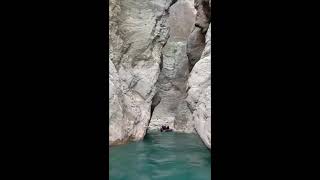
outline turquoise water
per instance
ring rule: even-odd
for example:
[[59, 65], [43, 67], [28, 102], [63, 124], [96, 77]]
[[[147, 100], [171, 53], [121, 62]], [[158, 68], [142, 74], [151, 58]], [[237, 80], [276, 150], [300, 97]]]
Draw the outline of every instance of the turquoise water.
[[148, 134], [143, 141], [136, 142], [109, 148], [109, 176], [110, 180], [207, 180], [211, 179], [211, 156], [210, 151], [206, 148], [197, 135], [191, 134], [176, 133], [172, 132], [162, 133], [152, 133]]

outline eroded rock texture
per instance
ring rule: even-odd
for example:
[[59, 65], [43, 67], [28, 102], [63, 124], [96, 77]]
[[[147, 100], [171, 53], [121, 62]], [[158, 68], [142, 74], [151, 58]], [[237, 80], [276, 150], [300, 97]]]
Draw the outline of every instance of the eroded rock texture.
[[211, 0], [194, 0], [194, 6], [197, 11], [196, 17], [196, 21], [194, 25], [193, 29], [189, 37], [187, 47], [187, 54], [189, 59], [190, 65], [190, 70], [200, 58], [205, 47], [205, 36], [209, 26], [211, 19], [211, 12], [210, 14], [211, 8]]
[[210, 0], [160, 0], [109, 0], [109, 102], [109, 145], [120, 144], [132, 140], [139, 140], [143, 138], [148, 130], [159, 130], [161, 125], [168, 125], [177, 131], [186, 132], [197, 132], [206, 145], [211, 149], [211, 96], [210, 92], [211, 86], [211, 73], [210, 66], [211, 62], [210, 11]]
[[156, 84], [160, 71], [161, 55], [161, 51], [166, 42], [169, 37], [169, 30], [167, 21], [168, 17], [169, 8], [176, 0], [109, 0], [109, 7], [109, 93], [109, 103], [110, 107], [109, 114], [109, 145], [124, 143], [129, 140], [139, 140], [143, 138], [149, 123], [151, 110], [152, 99], [156, 92]]
[[170, 9], [169, 21], [170, 33], [170, 37], [166, 45], [162, 50], [163, 56], [161, 70], [157, 83], [157, 93], [153, 100], [155, 106], [149, 126], [148, 130], [159, 130], [162, 125], [167, 125], [176, 131], [185, 132], [189, 133], [194, 131], [194, 125], [191, 111], [188, 107], [185, 99], [186, 97], [186, 85], [189, 74], [189, 64], [186, 52], [186, 41], [193, 27], [195, 18], [195, 10], [193, 6], [193, 0], [178, 0]]
[[210, 1], [204, 0], [195, 0], [195, 6], [197, 10], [197, 14], [195, 26], [188, 40], [188, 56], [191, 66], [194, 64], [188, 80], [188, 93], [187, 99], [188, 105], [192, 112], [194, 123], [195, 128], [197, 132], [207, 147], [211, 149], [211, 32], [210, 15], [208, 15], [211, 9], [210, 8], [211, 4]]

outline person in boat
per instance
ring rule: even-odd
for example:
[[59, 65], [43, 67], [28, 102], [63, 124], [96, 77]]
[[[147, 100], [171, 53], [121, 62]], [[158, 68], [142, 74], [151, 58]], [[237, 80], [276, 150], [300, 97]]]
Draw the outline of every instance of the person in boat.
[[160, 129], [161, 132], [165, 131], [163, 132], [169, 132], [174, 131], [168, 127], [170, 126], [162, 126]]
[[170, 126], [167, 126], [165, 131], [168, 132], [174, 131], [168, 127]]
[[165, 125], [164, 127], [163, 124], [160, 129], [161, 132], [165, 131], [167, 129]]

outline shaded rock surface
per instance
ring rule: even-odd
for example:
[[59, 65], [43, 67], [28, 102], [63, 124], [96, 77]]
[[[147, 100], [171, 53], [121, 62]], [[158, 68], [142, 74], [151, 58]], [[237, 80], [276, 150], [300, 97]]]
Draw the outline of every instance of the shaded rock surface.
[[109, 7], [109, 103], [110, 107], [109, 114], [109, 145], [124, 143], [129, 140], [139, 140], [143, 138], [145, 134], [150, 120], [152, 99], [156, 92], [156, 84], [160, 71], [161, 51], [166, 42], [169, 37], [169, 30], [167, 21], [169, 8], [176, 0], [109, 0]]
[[121, 144], [131, 140], [142, 140], [148, 130], [159, 130], [162, 125], [168, 125], [174, 130], [188, 133], [197, 132], [206, 145], [211, 149], [211, 71], [210, 67], [211, 61], [211, 39], [210, 34], [211, 30], [210, 19], [210, 1], [205, 0], [109, 0], [109, 145]]
[[186, 96], [186, 84], [189, 73], [188, 68], [188, 60], [186, 54], [186, 42], [176, 42], [172, 41], [167, 43], [167, 44], [163, 50], [163, 65], [157, 84], [157, 92], [156, 96], [159, 100], [159, 104], [155, 108], [152, 114], [148, 130], [159, 130], [162, 125], [168, 125], [172, 128], [177, 131], [188, 132], [192, 132], [193, 130], [192, 115], [189, 109], [185, 100]]
[[[191, 110], [193, 117], [195, 129], [207, 147], [211, 149], [211, 31], [210, 16], [207, 15], [208, 11], [210, 12], [210, 7], [211, 3], [209, 4], [210, 1], [199, 1], [195, 0], [195, 5], [197, 12], [195, 27], [188, 40], [188, 57], [191, 64], [194, 63], [194, 67], [193, 67], [188, 80], [188, 95], [186, 99], [188, 103], [188, 106]], [[203, 44], [203, 50], [199, 48], [198, 44]], [[205, 31], [207, 35], [202, 35]], [[198, 41], [193, 41], [196, 39]], [[201, 40], [205, 39], [205, 41]]]
[[211, 0], [194, 0], [194, 6], [197, 11], [196, 16], [196, 20], [192, 31], [188, 39], [187, 49], [187, 53], [189, 60], [190, 64], [190, 68], [192, 68], [195, 64], [201, 57], [203, 49], [204, 51], [205, 45], [205, 36], [209, 26], [211, 19]]
[[189, 74], [189, 64], [186, 52], [186, 42], [194, 24], [195, 16], [195, 10], [193, 6], [193, 1], [189, 0], [180, 0], [172, 6], [171, 5], [169, 16], [170, 37], [166, 45], [162, 50], [163, 55], [161, 71], [157, 83], [157, 93], [154, 99], [156, 105], [151, 118], [148, 130], [159, 130], [162, 125], [168, 126], [176, 131], [185, 132], [189, 133], [194, 132], [194, 125], [191, 111], [188, 107], [185, 99], [186, 97], [186, 85]]

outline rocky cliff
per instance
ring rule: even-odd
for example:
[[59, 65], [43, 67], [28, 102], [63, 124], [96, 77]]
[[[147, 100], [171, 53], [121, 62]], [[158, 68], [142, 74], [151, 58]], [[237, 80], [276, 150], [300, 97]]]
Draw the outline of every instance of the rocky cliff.
[[169, 16], [169, 23], [170, 31], [169, 33], [170, 37], [162, 50], [163, 57], [162, 58], [162, 64], [159, 77], [157, 83], [157, 92], [154, 98], [154, 105], [155, 107], [150, 122], [148, 130], [158, 130], [163, 125], [167, 125], [176, 131], [185, 132], [194, 132], [194, 125], [191, 111], [188, 107], [185, 99], [187, 95], [186, 92], [186, 85], [189, 74], [189, 65], [186, 48], [188, 37], [192, 30], [195, 19], [195, 10], [193, 6], [193, 0], [178, 0], [174, 5], [170, 7]]
[[195, 6], [197, 13], [195, 25], [193, 30], [188, 39], [187, 52], [191, 68], [192, 69], [188, 81], [188, 95], [186, 99], [188, 103], [188, 105], [192, 112], [193, 119], [195, 126], [197, 132], [207, 147], [211, 149], [211, 15], [211, 0], [195, 0]]
[[166, 43], [169, 36], [168, 20], [169, 8], [177, 0], [109, 0], [109, 7], [109, 100], [109, 145], [122, 143], [128, 140], [138, 140], [143, 138], [147, 129], [151, 115], [151, 105], [153, 97], [156, 92], [156, 84], [160, 71], [161, 56], [162, 56], [161, 50]]
[[210, 127], [211, 119], [210, 69], [211, 53], [210, 45], [211, 41], [210, 32], [210, 1], [206, 0], [154, 0], [109, 0], [109, 7], [109, 134], [109, 145], [125, 143], [129, 140], [139, 140], [143, 138], [147, 131], [158, 130], [161, 125], [168, 125], [176, 131], [191, 133], [197, 132], [209, 148], [211, 147], [211, 131]]

